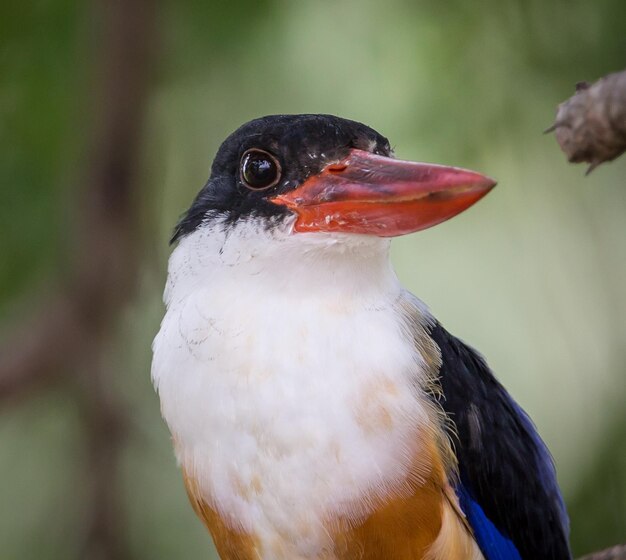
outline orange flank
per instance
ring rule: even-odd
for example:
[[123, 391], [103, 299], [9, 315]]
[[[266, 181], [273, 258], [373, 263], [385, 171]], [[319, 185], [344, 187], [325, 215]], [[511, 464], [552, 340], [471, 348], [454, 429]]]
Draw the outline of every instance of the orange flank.
[[[422, 450], [422, 454], [415, 463], [415, 472], [405, 484], [401, 495], [392, 495], [374, 506], [374, 511], [358, 524], [339, 517], [327, 520], [326, 529], [332, 540], [332, 549], [325, 548], [314, 560], [479, 560], [483, 558], [475, 543], [470, 530], [458, 506], [455, 495], [449, 484], [439, 445], [433, 441]], [[284, 555], [279, 552], [293, 548], [286, 543], [271, 543], [272, 551], [268, 551], [256, 535], [243, 533], [231, 527], [200, 495], [197, 485], [192, 477], [185, 473], [185, 485], [194, 510], [210, 531], [221, 560], [258, 560], [268, 558], [279, 560], [291, 560], [293, 555]], [[424, 473], [424, 464], [430, 464], [429, 472]]]
[[[432, 441], [425, 446], [422, 455], [414, 462], [415, 470], [412, 480], [407, 481], [410, 490], [403, 496], [392, 497], [375, 508], [374, 512], [361, 524], [354, 528], [335, 533], [335, 560], [482, 560], [468, 525], [458, 506], [455, 494], [449, 484], [439, 445]], [[424, 478], [424, 467], [428, 463], [431, 468]]]
[[221, 560], [259, 560], [259, 543], [253, 536], [231, 529], [213, 508], [208, 505], [205, 500], [201, 497], [194, 479], [190, 477], [184, 472], [184, 481], [188, 496], [195, 512], [209, 530]]

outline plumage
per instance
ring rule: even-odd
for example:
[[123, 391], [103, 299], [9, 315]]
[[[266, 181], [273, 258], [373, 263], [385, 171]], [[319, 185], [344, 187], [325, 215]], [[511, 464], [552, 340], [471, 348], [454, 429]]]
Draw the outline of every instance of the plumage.
[[456, 214], [486, 194], [494, 182], [470, 171], [393, 160], [387, 139], [362, 124], [326, 115], [282, 115], [254, 120], [232, 133], [217, 153], [210, 178], [176, 228], [165, 293], [166, 313], [155, 341], [152, 374], [194, 509], [209, 529], [222, 559], [451, 560], [511, 559], [562, 560], [569, 558], [566, 517], [549, 455], [529, 419], [494, 378], [481, 358], [440, 326], [423, 303], [402, 288], [389, 262], [389, 237], [431, 226]]
[[467, 517], [469, 523], [472, 528], [475, 540], [483, 553], [488, 560], [521, 560], [521, 556], [517, 548], [511, 539], [507, 538], [491, 521], [485, 514], [479, 503], [470, 495], [461, 482], [457, 482], [456, 488], [456, 492], [459, 498], [461, 508]]
[[522, 558], [553, 559], [570, 559], [568, 540], [569, 527], [564, 504], [556, 480], [554, 465], [547, 449], [527, 415], [494, 377], [482, 357], [463, 343], [449, 334], [440, 324], [435, 324], [429, 334], [441, 349], [442, 364], [439, 374], [443, 391], [442, 406], [455, 423], [457, 441], [456, 450], [459, 465], [462, 501], [469, 506], [468, 516], [479, 524], [482, 511], [503, 536], [512, 542]]

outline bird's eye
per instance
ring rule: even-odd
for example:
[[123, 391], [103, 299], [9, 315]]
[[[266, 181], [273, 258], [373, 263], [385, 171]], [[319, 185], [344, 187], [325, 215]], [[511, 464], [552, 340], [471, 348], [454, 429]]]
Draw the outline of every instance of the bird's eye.
[[253, 190], [262, 190], [267, 189], [277, 184], [280, 179], [281, 173], [281, 168], [279, 162], [274, 156], [267, 152], [259, 149], [250, 149], [243, 154], [241, 161], [241, 166], [240, 171], [241, 179], [245, 186]]

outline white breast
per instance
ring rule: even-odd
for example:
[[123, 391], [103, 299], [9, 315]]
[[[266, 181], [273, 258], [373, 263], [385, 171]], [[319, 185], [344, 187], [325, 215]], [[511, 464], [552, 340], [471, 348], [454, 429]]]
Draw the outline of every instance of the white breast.
[[368, 514], [373, 500], [399, 488], [405, 483], [412, 456], [419, 453], [417, 431], [429, 422], [429, 407], [419, 387], [426, 382], [423, 364], [397, 306], [404, 294], [388, 262], [386, 242], [378, 239], [291, 234], [287, 228], [267, 233], [250, 224], [226, 234], [220, 226], [205, 227], [183, 240], [171, 256], [166, 296], [167, 312], [154, 343], [153, 378], [161, 399], [162, 412], [176, 440], [178, 459], [196, 479], [204, 497], [230, 525], [254, 534], [268, 544], [278, 536], [293, 544], [292, 557], [313, 557], [328, 544], [324, 521], [335, 515], [360, 518]]

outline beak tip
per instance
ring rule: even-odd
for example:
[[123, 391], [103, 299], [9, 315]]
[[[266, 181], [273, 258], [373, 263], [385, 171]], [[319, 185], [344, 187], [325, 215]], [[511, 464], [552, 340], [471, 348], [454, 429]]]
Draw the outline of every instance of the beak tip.
[[490, 191], [497, 185], [497, 181], [489, 176], [481, 175], [481, 178], [479, 182], [479, 186], [486, 192]]

